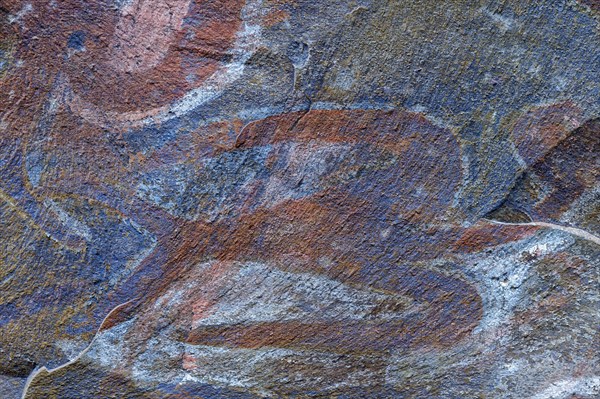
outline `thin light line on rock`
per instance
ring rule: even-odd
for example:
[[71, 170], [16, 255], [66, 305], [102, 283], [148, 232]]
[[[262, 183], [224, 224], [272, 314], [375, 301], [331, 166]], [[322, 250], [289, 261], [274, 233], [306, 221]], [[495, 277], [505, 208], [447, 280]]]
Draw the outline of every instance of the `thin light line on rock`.
[[518, 223], [502, 222], [484, 218], [482, 219], [494, 224], [504, 225], [521, 226], [535, 226], [548, 228], [563, 231], [568, 233], [579, 237], [592, 242], [600, 246], [600, 237], [599, 237], [584, 230], [579, 228], [564, 226], [552, 223], [542, 222], [538, 222], [534, 221], [525, 223]]
[[25, 399], [27, 396], [27, 392], [32, 382], [35, 378], [40, 372], [44, 371], [50, 374], [70, 365], [78, 361], [81, 357], [87, 353], [97, 338], [99, 333], [107, 319], [118, 309], [132, 302], [132, 300], [128, 301], [118, 305], [111, 310], [104, 318], [95, 333], [91, 341], [77, 356], [65, 363], [52, 369], [49, 369], [44, 366], [34, 370], [27, 379], [20, 399]]

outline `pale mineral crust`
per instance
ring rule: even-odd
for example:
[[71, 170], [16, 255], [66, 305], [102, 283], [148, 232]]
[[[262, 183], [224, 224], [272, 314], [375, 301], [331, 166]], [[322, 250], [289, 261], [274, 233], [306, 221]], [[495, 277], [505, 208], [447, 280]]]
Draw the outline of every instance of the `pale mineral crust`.
[[237, 399], [284, 398], [599, 399], [600, 390], [600, 2], [595, 0], [410, 0], [0, 0], [0, 399], [160, 398]]

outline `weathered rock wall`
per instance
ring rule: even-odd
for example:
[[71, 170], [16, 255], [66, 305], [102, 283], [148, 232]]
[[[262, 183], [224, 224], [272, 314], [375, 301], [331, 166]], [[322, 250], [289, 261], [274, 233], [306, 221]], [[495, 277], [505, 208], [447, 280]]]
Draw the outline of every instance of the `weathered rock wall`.
[[527, 398], [600, 398], [600, 3], [592, 0], [519, 1], [507, 0], [456, 1], [160, 0], [0, 0], [0, 398]]

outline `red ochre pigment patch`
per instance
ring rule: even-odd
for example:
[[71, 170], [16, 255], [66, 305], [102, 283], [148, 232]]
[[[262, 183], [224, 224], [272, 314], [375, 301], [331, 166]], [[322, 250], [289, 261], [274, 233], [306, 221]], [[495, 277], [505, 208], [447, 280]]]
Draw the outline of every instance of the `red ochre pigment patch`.
[[583, 123], [582, 110], [570, 101], [530, 109], [520, 118], [516, 122], [513, 129], [513, 138], [519, 154], [528, 165], [535, 163], [542, 156], [554, 147], [572, 131]]
[[[258, 261], [295, 272], [319, 275], [356, 285], [410, 296], [417, 286], [423, 287], [414, 299], [425, 304], [426, 312], [421, 318], [384, 323], [338, 322], [326, 326], [317, 322], [261, 323], [233, 329], [195, 329], [186, 340], [188, 343], [248, 347], [270, 346], [297, 347], [336, 351], [354, 345], [365, 351], [380, 351], [393, 344], [446, 346], [461, 339], [477, 325], [482, 313], [481, 301], [475, 289], [467, 282], [435, 271], [398, 264], [401, 259], [424, 260], [443, 255], [460, 236], [456, 231], [427, 227], [422, 224], [445, 214], [461, 179], [460, 157], [457, 143], [449, 131], [435, 126], [418, 113], [355, 110], [351, 111], [315, 111], [274, 116], [251, 124], [239, 134], [237, 142], [231, 148], [216, 146], [215, 154], [240, 151], [257, 146], [278, 145], [286, 142], [305, 143], [364, 145], [383, 149], [400, 157], [401, 161], [391, 164], [384, 175], [398, 179], [390, 181], [396, 195], [410, 202], [410, 187], [422, 185], [421, 189], [431, 193], [429, 201], [419, 201], [424, 207], [412, 213], [403, 213], [403, 205], [390, 206], [381, 201], [379, 189], [362, 188], [361, 183], [381, 178], [366, 171], [351, 184], [334, 185], [301, 199], [291, 199], [274, 206], [242, 211], [234, 217], [211, 223], [199, 221], [178, 221], [172, 231], [154, 232], [159, 240], [156, 252], [141, 265], [138, 273], [144, 273], [144, 267], [161, 262], [161, 278], [137, 287], [138, 297], [149, 306], [168, 292], [190, 272], [190, 266], [211, 258], [222, 262], [190, 280], [189, 294], [177, 313], [181, 315], [192, 312], [192, 320], [207, 317], [218, 300], [217, 292], [192, 283], [217, 279], [225, 273], [223, 267], [232, 262]], [[444, 159], [428, 159], [439, 151], [445, 154]], [[329, 267], [318, 263], [325, 258], [333, 260]], [[196, 291], [205, 293], [204, 297], [192, 300]], [[397, 224], [397, 211], [403, 221]], [[374, 264], [375, 259], [387, 259]]]
[[[121, 112], [145, 110], [166, 105], [180, 97], [186, 92], [198, 86], [221, 67], [232, 56], [228, 52], [232, 47], [241, 24], [240, 13], [244, 2], [227, 0], [192, 2], [188, 0], [166, 0], [157, 2], [145, 0], [136, 0], [120, 13], [117, 23], [98, 26], [98, 32], [90, 32], [90, 36], [97, 37], [98, 41], [86, 40], [86, 52], [76, 53], [68, 65], [68, 76], [74, 92], [84, 101], [92, 104], [101, 110]], [[203, 15], [203, 21], [188, 20], [187, 15], [194, 16]], [[107, 20], [115, 20], [115, 16], [103, 16]], [[171, 8], [177, 11], [169, 15]]]
[[539, 229], [539, 227], [533, 226], [522, 226], [498, 225], [486, 223], [481, 223], [465, 230], [458, 241], [453, 244], [455, 251], [462, 253], [476, 253], [482, 250], [504, 244], [508, 242], [520, 240], [535, 234]]
[[232, 58], [231, 51], [241, 24], [241, 11], [245, 1], [224, 0], [193, 2], [189, 0], [136, 0], [120, 9], [98, 2], [81, 3], [73, 0], [66, 0], [55, 10], [49, 5], [36, 5], [36, 12], [45, 14], [43, 21], [36, 17], [24, 16], [23, 41], [30, 40], [30, 45], [21, 51], [24, 68], [33, 72], [25, 75], [35, 76], [35, 71], [43, 70], [45, 78], [52, 80], [59, 66], [63, 74], [62, 83], [68, 81], [75, 109], [94, 107], [100, 112], [142, 112], [167, 105], [188, 91], [199, 86]]

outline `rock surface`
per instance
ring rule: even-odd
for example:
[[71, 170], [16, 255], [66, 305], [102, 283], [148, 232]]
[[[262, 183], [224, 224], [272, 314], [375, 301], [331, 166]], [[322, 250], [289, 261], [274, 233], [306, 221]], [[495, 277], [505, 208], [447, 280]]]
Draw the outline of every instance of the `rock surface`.
[[600, 397], [600, 2], [591, 0], [522, 1], [510, 0], [448, 1], [169, 0], [0, 0], [0, 253], [0, 398], [474, 398], [591, 399]]

